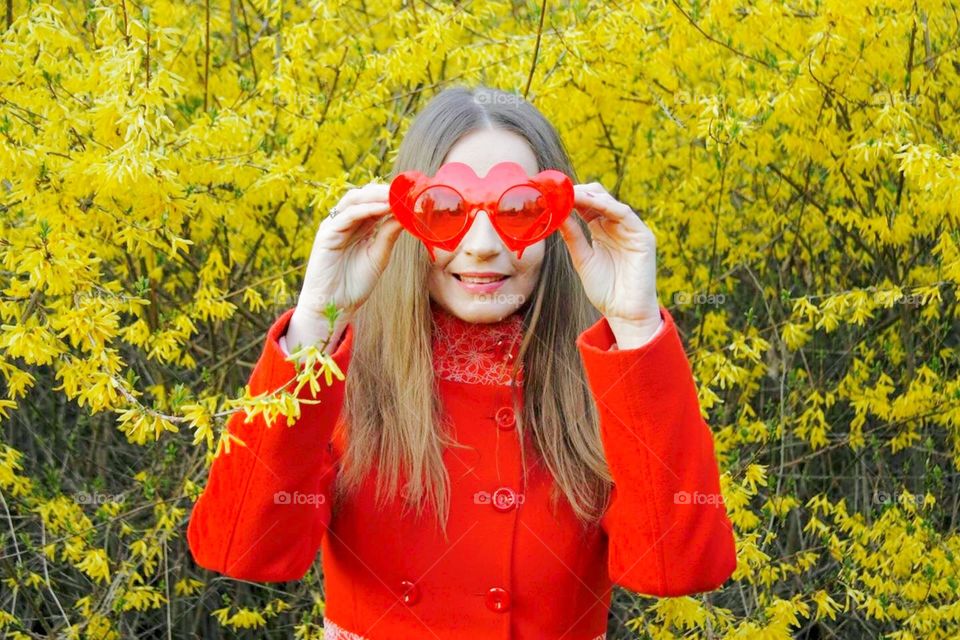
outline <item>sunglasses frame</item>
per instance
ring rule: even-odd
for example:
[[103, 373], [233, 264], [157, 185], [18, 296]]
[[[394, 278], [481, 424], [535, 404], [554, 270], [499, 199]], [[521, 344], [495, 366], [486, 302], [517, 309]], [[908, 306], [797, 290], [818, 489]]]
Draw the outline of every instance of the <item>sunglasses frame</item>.
[[[574, 192], [572, 180], [561, 171], [550, 169], [541, 171], [534, 176], [528, 176], [522, 166], [514, 162], [502, 162], [492, 166], [483, 178], [478, 177], [469, 165], [459, 162], [450, 162], [441, 166], [432, 178], [417, 171], [406, 171], [399, 174], [391, 181], [389, 192], [389, 204], [396, 219], [413, 235], [425, 244], [432, 262], [436, 260], [435, 247], [452, 252], [472, 226], [479, 210], [486, 211], [492, 225], [507, 247], [521, 259], [524, 249], [548, 236], [556, 230], [573, 210]], [[435, 186], [453, 190], [461, 199], [466, 210], [462, 227], [454, 236], [444, 239], [435, 238], [423, 225], [413, 209], [422, 193]], [[530, 187], [541, 193], [547, 204], [529, 228], [545, 225], [542, 231], [528, 238], [516, 238], [508, 234], [499, 224], [499, 205], [506, 192], [518, 187]]]

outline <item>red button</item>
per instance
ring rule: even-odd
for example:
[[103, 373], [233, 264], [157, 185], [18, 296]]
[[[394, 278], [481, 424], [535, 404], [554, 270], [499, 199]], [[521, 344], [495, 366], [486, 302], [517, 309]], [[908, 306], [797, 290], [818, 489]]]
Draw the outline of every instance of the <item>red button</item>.
[[510, 595], [507, 590], [493, 586], [488, 592], [486, 598], [486, 605], [491, 610], [500, 613], [510, 610]]
[[494, 491], [491, 497], [491, 502], [495, 509], [502, 512], [506, 512], [509, 511], [515, 507], [517, 503], [517, 495], [513, 490], [508, 487], [501, 487]]
[[502, 430], [509, 430], [515, 428], [516, 420], [514, 410], [510, 407], [500, 407], [496, 413], [495, 418], [498, 427]]
[[401, 599], [404, 604], [412, 605], [419, 601], [420, 595], [419, 589], [415, 583], [405, 580], [400, 583], [402, 594]]

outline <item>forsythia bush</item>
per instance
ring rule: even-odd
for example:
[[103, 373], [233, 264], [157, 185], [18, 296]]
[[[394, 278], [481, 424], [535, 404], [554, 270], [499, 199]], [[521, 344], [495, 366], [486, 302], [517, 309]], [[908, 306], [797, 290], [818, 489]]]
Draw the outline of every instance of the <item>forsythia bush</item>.
[[682, 327], [722, 467], [725, 500], [737, 531], [740, 565], [725, 589], [704, 596], [657, 599], [617, 591], [610, 638], [955, 638], [960, 636], [960, 395], [957, 286], [960, 281], [960, 63], [956, 2], [872, 1], [665, 0], [616, 2], [225, 0], [12, 0], [0, 8], [0, 627], [12, 638], [217, 637], [321, 638], [324, 597], [319, 562], [302, 582], [286, 586], [238, 583], [196, 568], [185, 547], [185, 524], [213, 453], [222, 445], [226, 417], [241, 408], [297, 416], [292, 397], [252, 398], [243, 386], [270, 324], [294, 300], [317, 223], [348, 188], [386, 174], [411, 117], [435, 92], [450, 84], [487, 84], [528, 97], [557, 125], [583, 182], [598, 180], [651, 224], [658, 237], [659, 292]]

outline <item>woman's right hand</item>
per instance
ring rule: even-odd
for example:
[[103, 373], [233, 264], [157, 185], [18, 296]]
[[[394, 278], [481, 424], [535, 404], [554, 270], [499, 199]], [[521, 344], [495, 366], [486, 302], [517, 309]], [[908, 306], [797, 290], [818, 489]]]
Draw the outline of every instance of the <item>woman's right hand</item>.
[[286, 341], [292, 352], [300, 345], [323, 343], [331, 329], [324, 312], [329, 303], [333, 302], [340, 311], [330, 343], [336, 345], [342, 332], [356, 311], [366, 301], [387, 266], [395, 243], [404, 227], [391, 214], [388, 200], [389, 184], [371, 182], [362, 187], [349, 190], [337, 204], [337, 216], [323, 220], [317, 229], [298, 301], [287, 330]]

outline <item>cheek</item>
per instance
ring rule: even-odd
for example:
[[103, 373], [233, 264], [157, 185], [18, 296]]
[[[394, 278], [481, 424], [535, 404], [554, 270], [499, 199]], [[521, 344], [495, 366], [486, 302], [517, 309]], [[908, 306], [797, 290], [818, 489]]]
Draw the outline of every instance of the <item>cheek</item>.
[[427, 278], [428, 291], [435, 292], [441, 289], [445, 283], [445, 277], [442, 270], [434, 268], [430, 272]]
[[437, 249], [437, 259], [436, 263], [432, 264], [427, 277], [427, 282], [428, 290], [432, 293], [438, 290], [449, 283], [445, 270], [454, 254]]
[[519, 276], [518, 283], [522, 282], [525, 287], [532, 289], [539, 277], [545, 254], [543, 241], [527, 248], [524, 253], [523, 258], [520, 262], [515, 262], [515, 268], [516, 272]]

